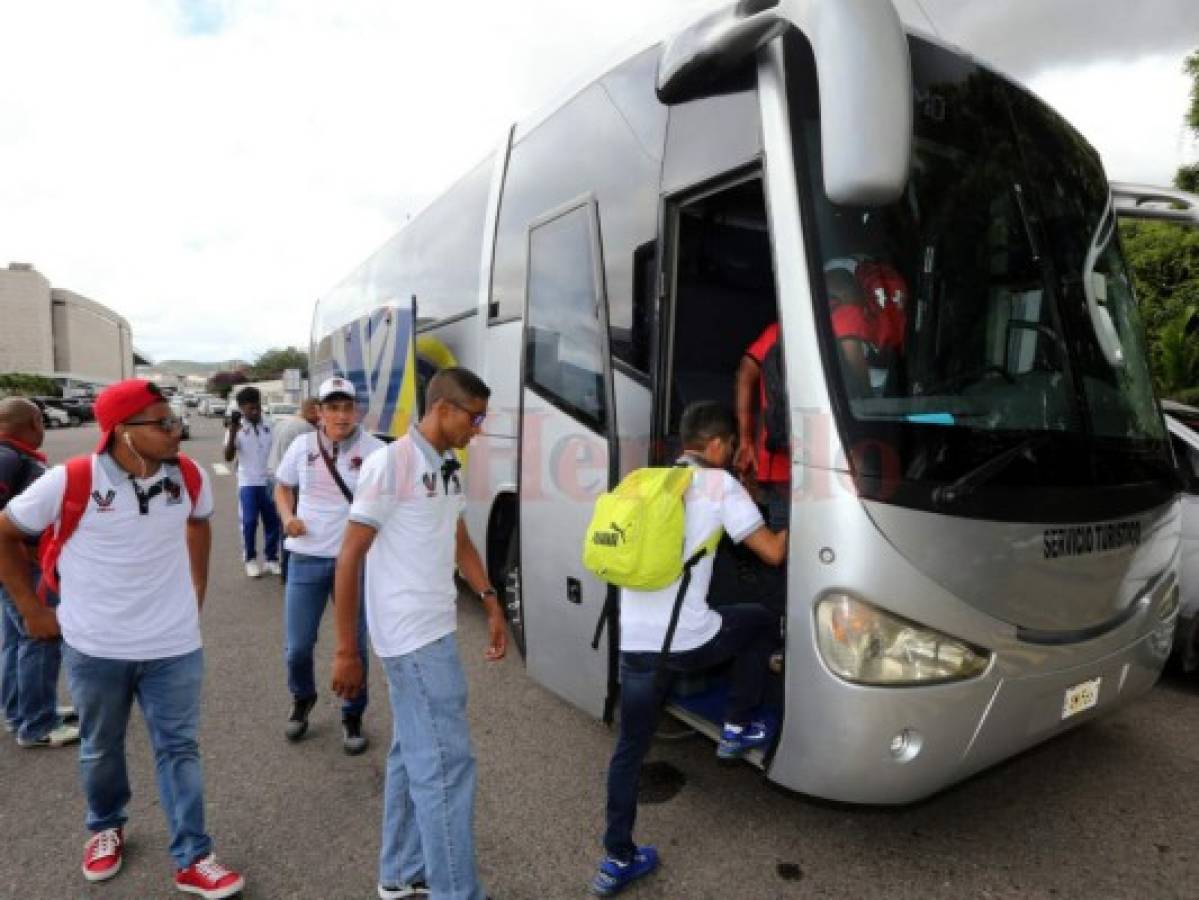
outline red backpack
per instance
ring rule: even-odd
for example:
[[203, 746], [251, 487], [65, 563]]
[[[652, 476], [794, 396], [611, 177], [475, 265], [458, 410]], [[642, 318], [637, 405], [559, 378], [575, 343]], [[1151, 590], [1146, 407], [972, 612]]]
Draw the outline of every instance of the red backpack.
[[[70, 458], [65, 462], [66, 482], [58, 525], [47, 529], [40, 539], [38, 551], [42, 571], [41, 592], [44, 601], [46, 589], [57, 592], [60, 586], [57, 563], [66, 542], [75, 531], [87, 507], [92, 487], [92, 457], [88, 455]], [[194, 507], [198, 499], [203, 482], [201, 473], [196, 463], [181, 452], [176, 458], [189, 496]]]

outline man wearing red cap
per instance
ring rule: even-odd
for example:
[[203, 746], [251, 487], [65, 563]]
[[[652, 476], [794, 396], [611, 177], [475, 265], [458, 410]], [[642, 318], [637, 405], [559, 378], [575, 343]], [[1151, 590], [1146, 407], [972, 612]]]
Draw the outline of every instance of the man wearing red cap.
[[[81, 871], [89, 882], [104, 881], [116, 875], [122, 865], [127, 804], [131, 796], [124, 747], [132, 702], [138, 700], [154, 750], [160, 799], [167, 819], [177, 889], [214, 900], [231, 896], [245, 886], [242, 877], [216, 862], [204, 822], [203, 779], [197, 741], [203, 669], [199, 613], [206, 587], [211, 534], [212, 495], [206, 474], [178, 455], [182, 424], [153, 384], [137, 379], [120, 382], [103, 391], [94, 406], [102, 436], [94, 456], [53, 468], [0, 512], [0, 578], [34, 637], [63, 636], [63, 663], [79, 714], [82, 737], [80, 772], [87, 805], [87, 826], [93, 834], [86, 847]], [[57, 564], [61, 601], [57, 611], [39, 604], [21, 543], [55, 524], [66, 530]], [[91, 490], [76, 507], [81, 476]]]

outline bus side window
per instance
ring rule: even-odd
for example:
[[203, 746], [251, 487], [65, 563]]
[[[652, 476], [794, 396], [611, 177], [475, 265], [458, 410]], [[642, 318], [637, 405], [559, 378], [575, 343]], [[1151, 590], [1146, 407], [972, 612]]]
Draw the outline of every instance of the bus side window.
[[529, 229], [526, 382], [561, 408], [601, 433], [606, 425], [606, 397], [604, 387], [604, 320], [597, 284], [598, 250], [590, 220], [591, 205], [581, 205]]

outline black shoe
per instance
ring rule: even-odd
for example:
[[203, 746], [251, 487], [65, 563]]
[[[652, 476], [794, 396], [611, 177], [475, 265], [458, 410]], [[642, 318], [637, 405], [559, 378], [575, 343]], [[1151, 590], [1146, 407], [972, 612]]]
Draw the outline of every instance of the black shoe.
[[431, 892], [426, 883], [422, 879], [406, 884], [398, 884], [390, 885], [378, 884], [377, 893], [382, 900], [408, 900], [408, 898], [425, 898], [430, 896]]
[[285, 734], [289, 741], [297, 741], [304, 736], [308, 728], [308, 717], [316, 702], [316, 695], [312, 697], [294, 700], [292, 712], [286, 725]]
[[362, 733], [362, 724], [361, 715], [345, 714], [342, 721], [343, 735], [343, 750], [348, 755], [358, 755], [365, 751], [368, 745], [368, 740]]

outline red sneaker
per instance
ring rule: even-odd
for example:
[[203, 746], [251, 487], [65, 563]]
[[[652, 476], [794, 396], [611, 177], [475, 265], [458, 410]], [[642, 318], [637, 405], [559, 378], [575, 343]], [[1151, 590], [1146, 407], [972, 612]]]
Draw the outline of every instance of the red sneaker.
[[94, 833], [86, 844], [82, 868], [83, 876], [90, 882], [101, 882], [113, 877], [121, 870], [123, 855], [123, 833], [121, 828], [117, 827]]
[[177, 871], [175, 877], [176, 887], [181, 891], [196, 894], [208, 900], [221, 900], [240, 892], [244, 886], [244, 878], [218, 862], [213, 854], [209, 854], [186, 868]]

